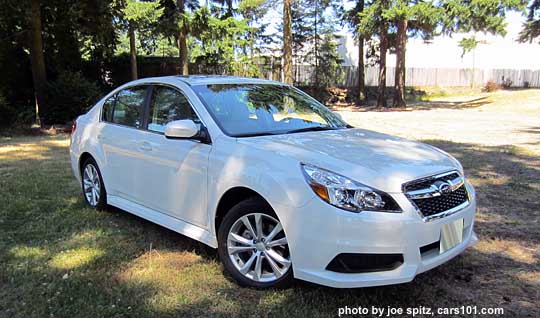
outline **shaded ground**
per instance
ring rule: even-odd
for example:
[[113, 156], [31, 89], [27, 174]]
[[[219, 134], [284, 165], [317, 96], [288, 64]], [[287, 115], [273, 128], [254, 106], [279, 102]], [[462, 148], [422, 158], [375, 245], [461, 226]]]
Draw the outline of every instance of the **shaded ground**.
[[339, 290], [298, 282], [291, 289], [280, 291], [259, 291], [237, 287], [223, 273], [215, 252], [194, 241], [119, 210], [96, 212], [84, 206], [78, 185], [72, 176], [68, 163], [68, 141], [66, 136], [10, 138], [0, 138], [0, 317], [260, 317], [335, 317], [339, 307], [457, 307], [469, 305], [504, 308], [506, 317], [540, 317], [540, 163], [537, 150], [540, 131], [539, 103], [519, 103], [518, 113], [496, 97], [488, 96], [490, 103], [470, 109], [444, 109], [404, 112], [344, 112], [344, 118], [356, 125], [426, 141], [449, 152], [461, 160], [470, 179], [477, 189], [480, 204], [476, 228], [480, 238], [479, 244], [453, 260], [417, 277], [412, 283], [393, 286], [359, 289]]

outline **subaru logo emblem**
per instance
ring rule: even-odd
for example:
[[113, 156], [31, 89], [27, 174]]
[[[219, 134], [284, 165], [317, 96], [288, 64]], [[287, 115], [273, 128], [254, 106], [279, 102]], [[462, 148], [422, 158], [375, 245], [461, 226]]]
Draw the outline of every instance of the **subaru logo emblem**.
[[452, 192], [452, 185], [447, 182], [442, 181], [438, 181], [432, 185], [432, 189], [433, 188], [442, 195], [444, 195], [448, 194]]

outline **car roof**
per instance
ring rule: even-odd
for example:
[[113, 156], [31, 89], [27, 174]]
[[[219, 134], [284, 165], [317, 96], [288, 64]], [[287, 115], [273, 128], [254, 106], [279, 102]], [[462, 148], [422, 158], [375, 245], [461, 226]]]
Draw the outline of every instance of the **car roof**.
[[168, 76], [147, 78], [143, 78], [137, 81], [136, 80], [137, 84], [145, 82], [159, 82], [165, 80], [169, 81], [174, 80], [181, 81], [191, 86], [199, 85], [220, 84], [247, 84], [251, 83], [256, 84], [266, 84], [283, 85], [287, 85], [287, 84], [275, 81], [268, 80], [255, 78], [241, 77], [237, 76], [217, 75], [175, 75], [173, 76]]

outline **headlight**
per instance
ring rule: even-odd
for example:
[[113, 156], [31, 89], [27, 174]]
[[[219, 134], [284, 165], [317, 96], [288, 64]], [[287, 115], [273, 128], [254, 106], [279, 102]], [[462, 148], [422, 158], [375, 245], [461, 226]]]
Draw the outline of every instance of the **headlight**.
[[355, 212], [368, 211], [391, 212], [401, 212], [400, 208], [397, 204], [388, 194], [329, 171], [307, 164], [301, 164], [306, 180], [315, 193], [322, 199], [328, 203], [344, 210]]

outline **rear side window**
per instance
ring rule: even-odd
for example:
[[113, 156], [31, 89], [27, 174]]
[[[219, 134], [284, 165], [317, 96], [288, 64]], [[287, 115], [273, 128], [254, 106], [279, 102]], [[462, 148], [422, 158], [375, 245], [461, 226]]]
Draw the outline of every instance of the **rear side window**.
[[116, 95], [113, 95], [104, 102], [102, 109], [102, 120], [108, 122], [112, 122], [114, 106]]
[[164, 132], [166, 123], [176, 120], [190, 119], [197, 123], [200, 123], [199, 119], [191, 107], [186, 97], [182, 93], [175, 89], [164, 86], [156, 86], [153, 91], [153, 95], [149, 110], [148, 123], [148, 130], [159, 132]]
[[138, 128], [141, 126], [141, 115], [143, 111], [147, 88], [146, 86], [139, 86], [122, 90], [117, 95], [112, 118], [112, 122], [123, 125]]

